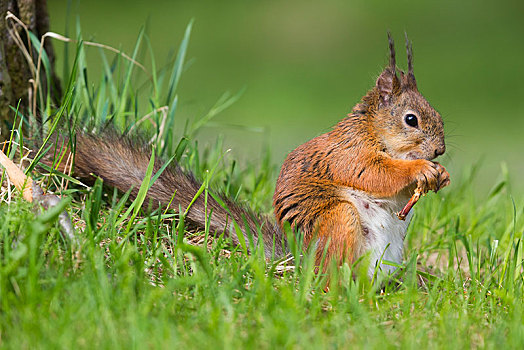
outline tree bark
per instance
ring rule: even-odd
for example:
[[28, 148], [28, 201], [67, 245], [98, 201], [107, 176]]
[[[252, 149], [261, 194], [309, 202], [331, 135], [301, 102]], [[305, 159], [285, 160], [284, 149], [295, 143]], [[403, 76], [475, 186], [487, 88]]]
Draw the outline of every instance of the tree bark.
[[[22, 114], [26, 116], [30, 113], [38, 114], [38, 111], [30, 111], [29, 92], [32, 88], [31, 80], [33, 76], [30, 66], [14, 39], [9, 33], [6, 18], [8, 11], [17, 17], [40, 39], [42, 35], [49, 31], [49, 19], [46, 0], [0, 0], [0, 120], [0, 142], [8, 139], [10, 130], [13, 126], [14, 113], [9, 106], [16, 108], [19, 101]], [[60, 83], [54, 71], [55, 55], [50, 40], [45, 40], [44, 48], [49, 58], [51, 66], [51, 99], [56, 102], [61, 96]], [[36, 67], [36, 60], [39, 53], [27, 41], [27, 36], [22, 27], [15, 26], [27, 49], [32, 51]], [[47, 83], [45, 73], [42, 66], [40, 75], [44, 87]], [[41, 91], [45, 94], [48, 91]]]

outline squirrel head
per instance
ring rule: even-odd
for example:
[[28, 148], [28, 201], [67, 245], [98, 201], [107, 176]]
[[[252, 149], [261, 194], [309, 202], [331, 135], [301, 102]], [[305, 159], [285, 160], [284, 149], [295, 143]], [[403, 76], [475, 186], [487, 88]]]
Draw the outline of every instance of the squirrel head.
[[[390, 54], [389, 65], [378, 77], [375, 85], [355, 108], [352, 112], [367, 115], [370, 123], [369, 132], [373, 134], [383, 150], [393, 158], [402, 159], [424, 159], [431, 160], [444, 153], [445, 149], [443, 122], [440, 115], [419, 92], [417, 86], [413, 71], [413, 61], [412, 46], [406, 35], [406, 42], [408, 69], [407, 74], [396, 67], [394, 43], [388, 32]], [[400, 78], [396, 75], [399, 70]]]

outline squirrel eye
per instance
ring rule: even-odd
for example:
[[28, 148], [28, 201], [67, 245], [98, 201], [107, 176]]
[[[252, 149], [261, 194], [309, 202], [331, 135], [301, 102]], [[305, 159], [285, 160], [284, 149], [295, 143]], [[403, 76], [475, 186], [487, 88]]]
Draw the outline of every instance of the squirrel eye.
[[417, 127], [418, 125], [418, 119], [415, 115], [410, 113], [410, 114], [405, 115], [405, 118], [404, 118], [407, 125], [413, 127]]

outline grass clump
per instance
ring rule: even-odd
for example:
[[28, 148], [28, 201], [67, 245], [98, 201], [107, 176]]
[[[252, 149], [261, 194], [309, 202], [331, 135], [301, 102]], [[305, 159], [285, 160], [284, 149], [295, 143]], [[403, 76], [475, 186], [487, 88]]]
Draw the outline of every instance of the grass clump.
[[[7, 348], [51, 347], [62, 348], [123, 348], [136, 347], [247, 348], [402, 347], [453, 348], [517, 346], [523, 343], [523, 293], [522, 203], [511, 199], [506, 176], [486, 197], [477, 195], [471, 186], [478, 167], [473, 167], [441, 193], [429, 195], [419, 202], [406, 241], [406, 261], [394, 284], [371, 284], [365, 279], [353, 279], [354, 272], [349, 265], [333, 269], [329, 292], [325, 292], [325, 276], [314, 274], [312, 257], [295, 251], [294, 261], [286, 265], [266, 260], [260, 248], [246, 256], [240, 248], [231, 247], [224, 237], [211, 238], [208, 232], [188, 232], [178, 214], [160, 209], [152, 212], [140, 209], [141, 196], [129, 205], [127, 195], [103, 189], [100, 179], [89, 187], [66, 185], [75, 180], [54, 170], [44, 176], [34, 173], [49, 190], [60, 192], [75, 224], [79, 242], [73, 245], [61, 237], [57, 210], [35, 211], [20, 198], [3, 193], [0, 208], [0, 344]], [[183, 135], [174, 135], [177, 99], [176, 88], [182, 70], [191, 28], [190, 23], [171, 68], [157, 69], [153, 58], [151, 78], [137, 76], [133, 62], [116, 55], [110, 63], [101, 51], [106, 70], [98, 86], [87, 84], [87, 65], [80, 39], [63, 102], [55, 111], [47, 105], [40, 107], [49, 112], [49, 133], [61, 125], [71, 133], [74, 124], [99, 126], [108, 120], [131, 134], [137, 125], [148, 130], [157, 156], [172, 156], [213, 186], [222, 188], [228, 195], [251, 204], [258, 210], [269, 210], [275, 170], [268, 157], [262, 165], [239, 169], [234, 161], [224, 160], [221, 141], [201, 153], [192, 138], [199, 128], [238, 97], [225, 96], [206, 114], [181, 130]], [[141, 33], [132, 60], [139, 60], [140, 44], [146, 37]], [[143, 95], [151, 96], [146, 108], [140, 102]], [[64, 115], [71, 123], [57, 123]]]

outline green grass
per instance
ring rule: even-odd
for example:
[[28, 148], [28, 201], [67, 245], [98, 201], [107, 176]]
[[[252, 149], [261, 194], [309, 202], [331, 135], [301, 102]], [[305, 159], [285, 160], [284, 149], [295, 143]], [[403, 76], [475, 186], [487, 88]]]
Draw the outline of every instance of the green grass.
[[[300, 348], [355, 347], [386, 348], [402, 346], [416, 348], [520, 347], [524, 340], [524, 320], [522, 259], [523, 203], [510, 196], [511, 191], [504, 170], [500, 182], [486, 195], [478, 195], [472, 186], [480, 167], [473, 165], [452, 176], [452, 185], [438, 194], [430, 194], [419, 201], [406, 241], [405, 266], [396, 278], [398, 283], [371, 285], [349, 266], [334, 269], [329, 291], [325, 293], [325, 276], [314, 274], [311, 256], [302, 257], [295, 251], [295, 260], [287, 265], [266, 261], [259, 249], [249, 256], [222, 238], [212, 238], [205, 232], [185, 232], [183, 223], [174, 212], [136, 210], [140, 197], [130, 204], [124, 195], [102, 188], [100, 180], [91, 187], [66, 184], [64, 174], [32, 174], [48, 190], [59, 192], [72, 203], [67, 208], [74, 221], [79, 242], [74, 244], [62, 238], [57, 220], [58, 210], [36, 211], [15, 194], [2, 189], [0, 211], [0, 346], [7, 348], [142, 348], [146, 347], [181, 348]], [[263, 164], [238, 165], [226, 153], [219, 137], [215, 147], [201, 150], [193, 138], [200, 126], [235, 100], [238, 96], [226, 96], [191, 124], [183, 126], [176, 123], [177, 80], [183, 70], [185, 38], [170, 65], [162, 69], [152, 68], [151, 79], [140, 73], [135, 65], [119, 56], [108, 58], [102, 50], [101, 57], [107, 64], [99, 86], [90, 85], [82, 44], [74, 52], [75, 60], [68, 71], [71, 78], [61, 106], [40, 105], [50, 121], [48, 132], [60, 125], [63, 132], [72, 132], [64, 116], [80, 125], [99, 125], [108, 119], [125, 132], [134, 133], [132, 126], [150, 112], [150, 118], [139, 125], [152, 136], [157, 156], [176, 159], [212, 186], [261, 211], [269, 212], [273, 185], [278, 167], [267, 157]], [[133, 57], [141, 59], [143, 43], [148, 39], [141, 36]], [[148, 103], [143, 104], [138, 96], [149, 96]], [[420, 283], [419, 270], [429, 278]]]

